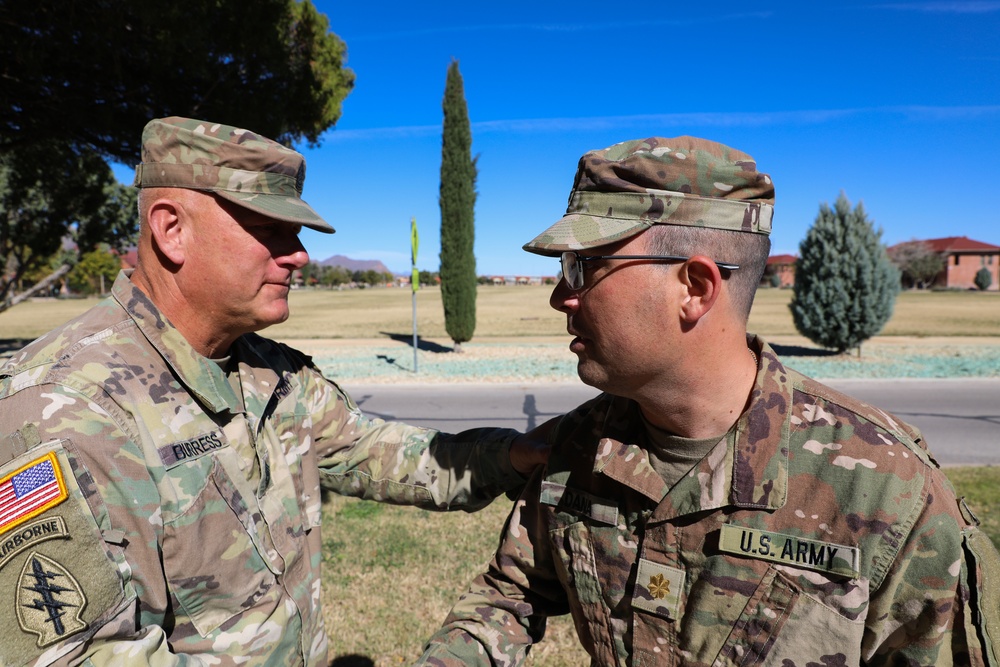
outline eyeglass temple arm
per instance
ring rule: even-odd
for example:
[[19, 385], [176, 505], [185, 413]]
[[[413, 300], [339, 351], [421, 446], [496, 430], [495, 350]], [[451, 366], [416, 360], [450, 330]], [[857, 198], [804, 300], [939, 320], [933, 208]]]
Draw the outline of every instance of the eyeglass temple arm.
[[[599, 256], [586, 256], [576, 255], [577, 261], [582, 262], [591, 260], [626, 259], [657, 259], [683, 261], [687, 261], [691, 257], [683, 256], [661, 255], [650, 256], [652, 255], [621, 255]], [[739, 269], [739, 265], [730, 263], [719, 262], [713, 261], [719, 268], [727, 270], [735, 270]]]

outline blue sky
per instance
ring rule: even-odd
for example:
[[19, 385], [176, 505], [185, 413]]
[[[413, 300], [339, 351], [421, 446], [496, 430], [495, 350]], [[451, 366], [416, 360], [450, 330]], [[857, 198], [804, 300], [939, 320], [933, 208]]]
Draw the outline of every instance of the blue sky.
[[688, 134], [718, 141], [751, 154], [777, 185], [772, 253], [795, 253], [822, 202], [833, 202], [842, 190], [853, 203], [861, 200], [888, 244], [911, 239], [958, 235], [1000, 245], [1000, 1], [843, 3], [783, 2], [597, 2], [493, 1], [355, 2], [320, 0], [315, 3], [348, 48], [347, 64], [356, 74], [356, 87], [344, 102], [342, 118], [318, 148], [299, 147], [308, 159], [304, 198], [338, 230], [330, 237], [306, 230], [302, 238], [315, 261], [340, 253], [356, 259], [380, 259], [396, 273], [410, 270], [409, 220], [415, 216], [420, 232], [419, 269], [438, 270], [440, 252], [438, 193], [443, 90], [448, 63], [457, 58], [463, 76], [479, 169], [475, 249], [479, 274], [554, 275], [557, 262], [525, 253], [520, 246], [563, 214], [579, 156], [627, 139]]

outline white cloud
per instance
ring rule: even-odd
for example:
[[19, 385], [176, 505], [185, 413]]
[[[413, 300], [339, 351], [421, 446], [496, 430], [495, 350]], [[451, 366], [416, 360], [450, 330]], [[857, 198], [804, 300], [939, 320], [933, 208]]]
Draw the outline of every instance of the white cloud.
[[928, 13], [944, 13], [975, 14], [988, 13], [1000, 11], [1000, 2], [989, 0], [957, 0], [953, 1], [919, 2], [913, 3], [895, 3], [878, 5], [877, 8]]
[[[754, 127], [808, 125], [820, 125], [848, 117], [870, 115], [900, 115], [913, 120], [932, 121], [950, 121], [996, 115], [1000, 114], [1000, 105], [952, 107], [908, 106], [844, 109], [826, 109], [770, 112], [712, 112], [677, 114], [648, 114], [598, 117], [513, 119], [473, 122], [471, 127], [475, 133], [551, 133], [616, 129], [653, 124], [663, 127]], [[323, 138], [332, 143], [360, 140], [424, 137], [440, 135], [441, 125], [428, 125], [328, 131]]]
[[770, 18], [773, 13], [769, 11], [752, 12], [728, 14], [715, 14], [691, 18], [656, 19], [632, 21], [617, 21], [593, 23], [513, 23], [466, 25], [451, 26], [443, 25], [417, 29], [379, 33], [352, 35], [350, 39], [351, 43], [403, 38], [408, 37], [463, 33], [482, 33], [486, 31], [515, 32], [560, 32], [564, 33], [597, 31], [604, 32], [653, 27], [702, 25], [723, 22]]

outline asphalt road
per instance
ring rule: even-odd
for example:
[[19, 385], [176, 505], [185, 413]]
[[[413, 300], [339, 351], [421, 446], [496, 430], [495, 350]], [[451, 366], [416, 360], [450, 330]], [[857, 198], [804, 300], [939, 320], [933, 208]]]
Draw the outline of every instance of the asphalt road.
[[[827, 382], [834, 388], [878, 406], [921, 429], [936, 459], [943, 465], [977, 465], [1000, 464], [1000, 379], [940, 379], [926, 380], [839, 380]], [[345, 388], [366, 413], [386, 419], [428, 426], [451, 432], [482, 426], [501, 426], [525, 431], [553, 416], [564, 413], [598, 393], [593, 388], [578, 384], [389, 385], [359, 385], [345, 384]]]

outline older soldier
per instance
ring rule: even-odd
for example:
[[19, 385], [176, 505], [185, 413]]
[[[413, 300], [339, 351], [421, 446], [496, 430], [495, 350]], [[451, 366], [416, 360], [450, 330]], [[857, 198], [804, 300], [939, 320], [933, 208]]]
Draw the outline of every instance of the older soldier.
[[527, 251], [561, 257], [563, 279], [551, 295], [551, 306], [566, 314], [581, 379], [606, 392], [563, 417], [550, 434], [554, 450], [548, 465], [534, 475], [515, 505], [494, 561], [456, 605], [420, 662], [431, 665], [517, 665], [543, 635], [545, 617], [571, 612], [581, 642], [596, 665], [996, 665], [1000, 643], [1000, 586], [1000, 559], [925, 447], [917, 429], [787, 368], [761, 338], [745, 335], [748, 312], [768, 255], [773, 201], [772, 182], [745, 153], [706, 140], [682, 137], [625, 142], [582, 157], [566, 216], [526, 245]]
[[[514, 431], [485, 429], [447, 437], [433, 431], [367, 418], [338, 386], [324, 378], [306, 355], [252, 333], [287, 318], [290, 275], [309, 260], [297, 236], [302, 226], [334, 232], [300, 197], [304, 176], [302, 155], [243, 129], [181, 118], [149, 122], [143, 134], [143, 160], [136, 172], [141, 223], [138, 267], [115, 281], [111, 298], [18, 352], [0, 370], [0, 500], [0, 590], [5, 596], [0, 664], [169, 665], [327, 665], [327, 643], [320, 606], [320, 487], [391, 502], [473, 510], [523, 481], [507, 458]], [[519, 468], [529, 471], [531, 447], [519, 451]]]

